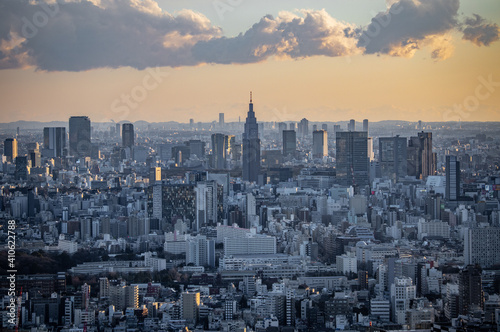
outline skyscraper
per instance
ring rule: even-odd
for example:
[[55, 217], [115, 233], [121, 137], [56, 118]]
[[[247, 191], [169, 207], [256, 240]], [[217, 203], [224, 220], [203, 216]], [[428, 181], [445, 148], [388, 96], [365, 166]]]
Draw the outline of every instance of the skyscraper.
[[317, 158], [321, 158], [328, 155], [328, 149], [327, 132], [324, 130], [317, 130], [313, 132], [313, 157]]
[[44, 144], [43, 148], [42, 153], [44, 157], [62, 157], [66, 148], [66, 139], [67, 141], [66, 132], [66, 128], [62, 127], [44, 127]]
[[460, 195], [460, 163], [456, 156], [446, 156], [446, 190], [445, 194], [447, 199], [451, 201], [456, 201]]
[[305, 118], [304, 118], [299, 122], [298, 127], [298, 132], [300, 136], [300, 137], [304, 138], [308, 136], [309, 130], [309, 121]]
[[430, 175], [434, 175], [436, 171], [436, 154], [432, 152], [432, 133], [428, 132], [419, 132], [417, 137], [410, 137], [408, 144], [408, 160], [407, 164], [408, 170], [408, 175], [425, 179]]
[[131, 123], [124, 123], [122, 126], [122, 146], [131, 148], [134, 146], [135, 142], [134, 125]]
[[260, 141], [259, 137], [257, 120], [253, 111], [252, 92], [250, 94], [249, 112], [248, 110], [243, 137], [243, 159], [242, 163], [243, 171], [243, 180], [253, 182], [257, 182], [260, 169]]
[[363, 129], [362, 131], [368, 132], [369, 128], [369, 121], [368, 119], [364, 119], [363, 122]]
[[351, 119], [348, 124], [348, 126], [347, 130], [350, 131], [355, 131], [355, 120], [353, 119]]
[[379, 137], [379, 162], [382, 176], [386, 176], [390, 178], [397, 178], [407, 176], [407, 139], [404, 137], [394, 136], [396, 137]]
[[224, 126], [224, 113], [219, 113], [219, 125], [222, 129]]
[[296, 132], [293, 130], [284, 130], [283, 133], [283, 154], [285, 157], [290, 155], [294, 156], [296, 152]]
[[220, 133], [216, 133], [211, 135], [212, 150], [211, 163], [212, 161], [211, 167], [215, 169], [226, 169], [226, 154], [227, 150], [226, 141], [226, 136]]
[[459, 272], [459, 315], [466, 315], [471, 313], [476, 310], [480, 310], [483, 309], [484, 301], [484, 296], [482, 288], [482, 284], [481, 267], [469, 265]]
[[7, 161], [14, 163], [18, 153], [18, 144], [17, 139], [13, 138], [6, 138], [4, 142], [4, 156], [6, 156]]
[[91, 123], [90, 119], [86, 116], [74, 116], [69, 118], [69, 141], [70, 155], [76, 157], [89, 157], [91, 152]]
[[369, 172], [368, 149], [368, 138], [366, 132], [346, 131], [348, 132], [336, 132], [336, 149], [337, 177], [342, 185], [351, 186], [349, 185], [363, 186], [369, 184]]

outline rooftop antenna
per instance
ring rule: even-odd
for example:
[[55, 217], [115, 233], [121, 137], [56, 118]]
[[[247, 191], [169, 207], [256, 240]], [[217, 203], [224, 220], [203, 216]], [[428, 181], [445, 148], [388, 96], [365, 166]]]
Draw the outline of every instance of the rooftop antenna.
[[252, 103], [252, 91], [250, 91], [250, 103]]

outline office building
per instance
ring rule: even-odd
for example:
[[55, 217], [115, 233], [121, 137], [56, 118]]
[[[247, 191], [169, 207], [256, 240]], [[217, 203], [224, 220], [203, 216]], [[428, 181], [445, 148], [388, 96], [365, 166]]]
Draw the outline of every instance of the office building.
[[464, 235], [464, 257], [466, 265], [473, 265], [477, 264], [484, 268], [488, 268], [500, 264], [500, 227], [486, 227], [482, 228], [471, 228], [467, 229]]
[[369, 129], [369, 121], [368, 119], [364, 119], [363, 122], [363, 130], [361, 130], [368, 133]]
[[222, 186], [218, 185], [216, 181], [205, 181], [196, 183], [195, 193], [196, 191], [196, 220], [195, 229], [198, 230], [202, 227], [211, 226], [215, 226], [218, 222], [222, 221], [223, 205], [223, 190]]
[[484, 306], [484, 296], [482, 288], [482, 274], [481, 267], [469, 265], [459, 272], [459, 306], [458, 310], [460, 315], [466, 315], [471, 314], [476, 311], [481, 311]]
[[347, 127], [347, 131], [354, 131], [356, 130], [355, 125], [355, 120], [353, 119], [351, 119], [348, 124]]
[[39, 145], [38, 143], [32, 143], [28, 145], [28, 155], [27, 153], [29, 163], [29, 167], [41, 167], [41, 154], [40, 150]]
[[90, 157], [91, 151], [91, 123], [90, 119], [86, 116], [74, 116], [69, 118], [69, 143], [70, 155], [76, 157]]
[[381, 174], [382, 175], [396, 180], [401, 177], [405, 177], [407, 174], [407, 139], [404, 137], [394, 136], [396, 137], [379, 137], [379, 162]]
[[460, 196], [460, 176], [461, 178], [460, 169], [460, 163], [456, 156], [446, 156], [446, 167], [445, 165], [446, 173], [446, 187], [445, 196], [447, 200], [452, 201], [456, 201]]
[[283, 130], [283, 156], [287, 157], [288, 156], [295, 156], [296, 152], [297, 143], [296, 136], [296, 132], [293, 130]]
[[199, 307], [201, 303], [200, 298], [200, 292], [186, 292], [181, 294], [181, 317], [189, 322], [194, 323], [198, 322], [199, 312]]
[[328, 156], [328, 147], [327, 132], [324, 130], [318, 130], [313, 132], [313, 157], [316, 158], [321, 158], [327, 156]]
[[224, 126], [224, 113], [219, 113], [219, 125], [222, 129]]
[[48, 158], [57, 157], [62, 157], [65, 155], [66, 143], [67, 139], [66, 134], [66, 128], [62, 127], [44, 127], [44, 143], [42, 153], [43, 156]]
[[245, 237], [228, 237], [224, 238], [224, 256], [237, 255], [247, 255], [270, 254], [276, 254], [276, 238], [272, 236], [258, 235], [253, 235], [253, 236], [249, 234]]
[[436, 153], [432, 153], [432, 133], [428, 132], [421, 132], [415, 137], [410, 137], [408, 143], [408, 147], [407, 158], [408, 156], [407, 167], [408, 175], [418, 178], [425, 179], [429, 176], [435, 174], [436, 170]]
[[309, 132], [309, 121], [305, 118], [303, 118], [298, 124], [298, 131], [299, 135], [301, 138], [305, 138], [308, 136]]
[[243, 172], [242, 176], [244, 181], [257, 182], [260, 171], [260, 161], [261, 157], [259, 133], [257, 121], [253, 108], [252, 93], [250, 93], [250, 97], [249, 110], [247, 115], [243, 137], [243, 159], [242, 164]]
[[29, 176], [30, 172], [30, 169], [27, 156], [17, 156], [15, 159], [15, 179], [18, 180], [27, 180]]
[[125, 147], [131, 148], [133, 147], [135, 142], [134, 125], [131, 123], [124, 123], [122, 126], [122, 146]]
[[226, 159], [227, 147], [226, 143], [227, 143], [225, 134], [217, 133], [211, 135], [212, 154], [211, 157], [211, 167], [215, 169], [226, 169]]
[[391, 290], [390, 294], [391, 298], [392, 314], [392, 321], [398, 324], [406, 324], [406, 311], [410, 309], [410, 301], [416, 298], [416, 287], [413, 283], [412, 279], [408, 277], [395, 277], [394, 282], [391, 286]]
[[205, 142], [204, 142], [200, 140], [190, 140], [186, 143], [189, 148], [189, 155], [194, 157], [195, 156], [200, 159], [204, 157], [205, 155]]
[[179, 219], [194, 222], [196, 221], [196, 197], [195, 186], [190, 184], [156, 184], [158, 185], [153, 185], [148, 188], [148, 216], [156, 218], [165, 218], [167, 222], [174, 224]]
[[18, 144], [17, 139], [13, 138], [6, 138], [4, 142], [4, 157], [5, 155], [7, 161], [13, 163], [14, 163], [16, 158], [18, 154]]
[[338, 179], [340, 184], [350, 186], [364, 186], [369, 184], [369, 171], [368, 148], [368, 138], [366, 132], [360, 132], [349, 131], [345, 132], [336, 132], [336, 158], [337, 166], [336, 170]]

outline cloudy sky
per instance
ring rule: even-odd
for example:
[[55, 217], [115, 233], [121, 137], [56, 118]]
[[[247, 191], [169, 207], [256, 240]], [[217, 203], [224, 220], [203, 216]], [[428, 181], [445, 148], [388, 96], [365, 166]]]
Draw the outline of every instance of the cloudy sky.
[[351, 119], [429, 121], [500, 121], [500, 2], [496, 0], [271, 0], [60, 0], [56, 1], [0, 0], [0, 122], [23, 120], [49, 121], [66, 119], [72, 115], [89, 115], [94, 122], [130, 120], [163, 121], [214, 121], [222, 111], [230, 122], [246, 115], [249, 90], [253, 91], [256, 115], [260, 121], [293, 121], [306, 117], [313, 121], [341, 121]]

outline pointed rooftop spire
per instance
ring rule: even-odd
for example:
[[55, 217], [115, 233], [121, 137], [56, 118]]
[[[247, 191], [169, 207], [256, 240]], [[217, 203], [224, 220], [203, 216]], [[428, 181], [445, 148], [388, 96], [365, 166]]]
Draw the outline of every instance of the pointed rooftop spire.
[[252, 91], [250, 91], [250, 103], [252, 103]]

